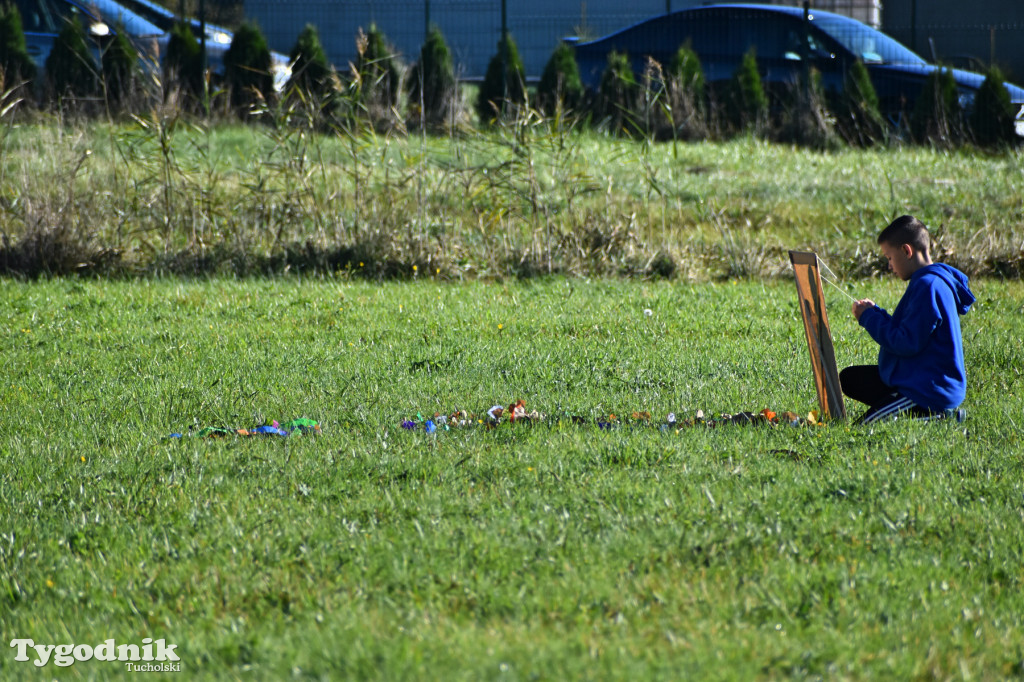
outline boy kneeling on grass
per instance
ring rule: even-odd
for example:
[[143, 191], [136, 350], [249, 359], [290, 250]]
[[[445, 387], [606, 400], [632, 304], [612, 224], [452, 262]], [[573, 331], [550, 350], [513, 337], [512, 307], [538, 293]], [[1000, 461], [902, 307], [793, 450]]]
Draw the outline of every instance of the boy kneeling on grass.
[[968, 287], [968, 276], [953, 267], [932, 261], [929, 254], [930, 236], [926, 226], [918, 219], [905, 215], [895, 220], [879, 234], [877, 241], [894, 274], [910, 284], [891, 315], [868, 298], [853, 303], [852, 314], [880, 346], [877, 365], [858, 365], [845, 368], [839, 375], [843, 394], [870, 406], [868, 410], [857, 422], [866, 424], [905, 415], [916, 419], [932, 419], [954, 416], [961, 421], [964, 413], [958, 409], [966, 394], [966, 378], [959, 316], [965, 314], [976, 299]]

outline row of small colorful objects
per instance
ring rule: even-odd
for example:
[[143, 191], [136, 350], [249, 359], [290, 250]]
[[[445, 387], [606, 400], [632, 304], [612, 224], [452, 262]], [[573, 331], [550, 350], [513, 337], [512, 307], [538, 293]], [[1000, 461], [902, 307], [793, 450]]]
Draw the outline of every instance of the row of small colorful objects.
[[692, 416], [679, 419], [675, 413], [668, 414], [664, 421], [652, 424], [651, 412], [632, 412], [628, 417], [611, 414], [594, 419], [566, 414], [550, 418], [545, 414], [526, 410], [525, 400], [519, 400], [507, 407], [496, 405], [480, 416], [460, 409], [449, 414], [436, 413], [426, 417], [421, 413], [417, 413], [416, 417], [402, 420], [400, 427], [410, 431], [422, 430], [428, 433], [477, 426], [492, 428], [506, 421], [511, 424], [529, 424], [546, 423], [554, 425], [569, 424], [595, 424], [601, 429], [611, 429], [626, 426], [657, 426], [664, 431], [693, 427], [715, 427], [720, 425], [813, 426], [823, 425], [818, 412], [814, 410], [803, 417], [791, 411], [777, 413], [766, 408], [758, 412], [742, 412], [709, 417], [701, 410], [697, 410]]
[[[231, 436], [249, 437], [256, 436], [279, 436], [286, 437], [291, 435], [312, 434], [321, 434], [321, 428], [317, 421], [305, 418], [290, 420], [282, 424], [275, 420], [269, 425], [263, 425], [250, 429], [219, 427], [204, 427], [192, 435], [198, 438], [225, 438]], [[184, 438], [183, 433], [171, 433], [166, 438]]]

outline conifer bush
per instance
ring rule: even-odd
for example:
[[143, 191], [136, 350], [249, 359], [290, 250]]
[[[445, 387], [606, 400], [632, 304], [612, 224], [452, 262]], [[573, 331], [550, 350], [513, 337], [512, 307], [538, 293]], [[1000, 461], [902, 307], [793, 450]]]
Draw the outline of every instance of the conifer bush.
[[942, 146], [953, 146], [963, 141], [965, 132], [965, 124], [962, 110], [959, 102], [957, 86], [951, 69], [946, 67], [938, 67], [925, 80], [911, 116], [911, 131], [914, 141]]
[[385, 35], [375, 24], [371, 24], [369, 31], [365, 34], [361, 34], [357, 40], [358, 59], [355, 67], [360, 101], [371, 121], [375, 124], [392, 124], [396, 122], [396, 110], [399, 102], [401, 74], [394, 51], [389, 45]]
[[734, 131], [752, 131], [756, 133], [762, 132], [766, 126], [768, 110], [768, 99], [763, 87], [757, 63], [755, 50], [752, 46], [744, 56], [740, 65], [734, 74], [728, 86], [725, 98], [725, 115], [728, 126]]
[[1014, 121], [1015, 109], [1011, 102], [1009, 94], [1004, 85], [1004, 77], [998, 67], [991, 67], [975, 98], [974, 107], [969, 120], [971, 132], [976, 143], [984, 147], [995, 147], [1014, 144], [1017, 140]]
[[139, 56], [138, 52], [123, 31], [123, 26], [118, 26], [111, 40], [102, 54], [101, 67], [104, 88], [109, 109], [115, 112], [123, 109], [138, 93], [138, 70]]
[[835, 119], [828, 108], [820, 71], [811, 68], [802, 75], [789, 94], [781, 97], [783, 108], [781, 115], [781, 124], [778, 128], [775, 136], [778, 141], [815, 149], [825, 149], [833, 147], [838, 143], [834, 126]]
[[836, 118], [836, 127], [838, 132], [847, 143], [863, 147], [872, 145], [884, 140], [886, 133], [886, 124], [880, 112], [877, 94], [868, 72], [862, 61], [858, 59], [850, 67], [844, 77], [843, 89], [839, 94], [833, 107]]
[[666, 76], [666, 85], [668, 96], [668, 104], [676, 136], [686, 139], [704, 139], [708, 133], [707, 119], [708, 105], [707, 86], [699, 57], [689, 44], [681, 46], [672, 57]]
[[571, 111], [578, 110], [583, 101], [584, 91], [573, 49], [565, 43], [560, 43], [553, 52], [545, 66], [538, 87], [538, 107], [543, 114], [553, 117], [560, 108]]
[[177, 92], [184, 96], [186, 106], [190, 104], [194, 105], [200, 102], [205, 88], [203, 68], [203, 57], [200, 45], [188, 24], [184, 22], [179, 22], [173, 26], [170, 33], [164, 65], [164, 91], [165, 97]]
[[292, 70], [286, 89], [290, 91], [296, 89], [313, 98], [322, 101], [330, 98], [335, 92], [335, 78], [319, 36], [318, 29], [312, 24], [307, 24], [299, 35], [289, 54]]
[[99, 78], [94, 58], [82, 23], [77, 16], [66, 22], [57, 37], [45, 64], [51, 98], [57, 103], [66, 104], [82, 104], [81, 100], [96, 96], [98, 90]]
[[[0, 4], [0, 93], [21, 84], [31, 84], [36, 74], [36, 68], [28, 52], [21, 16], [16, 5]], [[27, 87], [25, 91], [30, 91], [31, 87]]]
[[443, 124], [451, 119], [456, 110], [458, 101], [458, 88], [451, 53], [443, 34], [438, 27], [432, 26], [420, 50], [419, 59], [411, 70], [408, 83], [410, 109], [421, 113], [423, 121], [427, 126], [435, 126]]
[[240, 116], [245, 115], [254, 108], [273, 100], [275, 94], [273, 81], [271, 53], [266, 40], [261, 31], [253, 24], [247, 22], [242, 24], [234, 34], [231, 44], [224, 56], [224, 66], [225, 84], [229, 91], [229, 98], [231, 106]]
[[514, 39], [508, 34], [499, 40], [497, 53], [491, 57], [478, 94], [476, 105], [477, 114], [481, 122], [491, 122], [500, 117], [507, 115], [516, 115], [519, 109], [526, 104], [525, 70]]
[[628, 55], [614, 51], [609, 53], [607, 63], [602, 75], [598, 89], [595, 106], [595, 112], [600, 126], [612, 132], [632, 135], [637, 132], [636, 110], [638, 105], [639, 89]]
[[289, 58], [292, 65], [291, 75], [285, 89], [286, 95], [294, 102], [299, 102], [314, 125], [321, 126], [333, 120], [337, 112], [340, 93], [340, 84], [336, 74], [330, 65], [322, 45], [317, 28], [311, 24], [307, 24], [299, 35], [290, 52]]

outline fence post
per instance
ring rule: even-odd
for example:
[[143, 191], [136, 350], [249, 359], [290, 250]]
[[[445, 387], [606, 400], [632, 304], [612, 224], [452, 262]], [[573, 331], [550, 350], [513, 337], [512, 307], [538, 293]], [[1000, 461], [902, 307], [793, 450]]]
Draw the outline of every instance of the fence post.
[[508, 46], [507, 42], [508, 38], [507, 13], [507, 0], [501, 0], [501, 37], [500, 46], [502, 69], [501, 74], [502, 91], [503, 95], [502, 110], [503, 112], [508, 98], [507, 70], [508, 66]]
[[200, 35], [201, 63], [201, 71], [204, 83], [203, 88], [203, 109], [205, 114], [209, 115], [209, 80], [207, 76], [207, 70], [208, 66], [206, 44], [206, 4], [205, 0], [200, 0], [199, 12], [200, 14]]

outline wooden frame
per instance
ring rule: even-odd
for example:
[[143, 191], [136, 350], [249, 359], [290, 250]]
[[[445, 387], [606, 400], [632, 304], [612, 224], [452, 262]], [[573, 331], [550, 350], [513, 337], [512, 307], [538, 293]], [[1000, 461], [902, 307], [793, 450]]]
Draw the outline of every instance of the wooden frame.
[[816, 253], [788, 251], [794, 272], [799, 303], [809, 350], [816, 389], [822, 416], [826, 418], [845, 419], [846, 413], [821, 284], [818, 258]]

